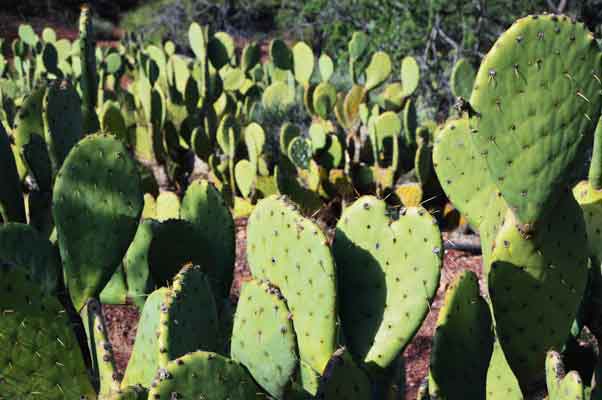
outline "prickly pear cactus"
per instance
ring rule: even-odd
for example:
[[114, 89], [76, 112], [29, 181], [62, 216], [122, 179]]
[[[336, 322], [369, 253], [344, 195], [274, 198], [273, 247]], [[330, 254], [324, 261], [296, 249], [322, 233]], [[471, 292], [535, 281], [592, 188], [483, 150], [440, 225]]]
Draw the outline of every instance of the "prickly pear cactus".
[[14, 399], [32, 399], [38, 397], [51, 400], [66, 399], [97, 398], [89, 379], [80, 348], [67, 314], [57, 299], [39, 289], [35, 283], [30, 281], [28, 272], [20, 266], [3, 264], [0, 268], [0, 312], [2, 316], [0, 327], [0, 344], [3, 350], [0, 354], [0, 391], [3, 397]]
[[208, 276], [211, 283], [213, 292], [217, 299], [224, 299], [229, 295], [233, 277], [233, 267], [235, 259], [235, 234], [233, 218], [222, 196], [212, 184], [205, 180], [196, 180], [189, 185], [182, 201], [181, 214], [182, 218], [192, 223], [195, 228], [201, 242], [205, 243], [207, 250], [204, 254], [207, 262], [211, 264], [211, 269], [207, 271]]
[[117, 391], [119, 388], [121, 376], [117, 372], [114, 359], [111, 342], [109, 340], [101, 308], [100, 302], [96, 299], [89, 299], [82, 311], [82, 320], [88, 341], [88, 345], [92, 360], [92, 369], [93, 379], [99, 388], [99, 394], [102, 396], [107, 396]]
[[467, 59], [462, 58], [455, 63], [450, 80], [450, 85], [452, 93], [455, 97], [462, 97], [466, 99], [470, 98], [474, 82], [476, 76], [476, 72], [474, 68]]
[[497, 334], [509, 365], [523, 386], [541, 378], [547, 349], [562, 347], [568, 335], [584, 291], [588, 273], [588, 251], [585, 227], [581, 210], [570, 192], [563, 192], [549, 218], [536, 225], [532, 237], [519, 230], [520, 224], [512, 211], [508, 210], [497, 227], [497, 231], [492, 242], [485, 241], [483, 245], [492, 248], [485, 253], [484, 269], [488, 277], [488, 286]]
[[[334, 263], [326, 237], [317, 225], [302, 216], [296, 208], [283, 197], [271, 196], [258, 202], [249, 219], [247, 230], [247, 257], [252, 274], [256, 279], [268, 281], [279, 288], [286, 300], [293, 319], [293, 324], [298, 342], [300, 360], [318, 373], [322, 372], [335, 348], [337, 330], [336, 325], [336, 296]], [[303, 385], [309, 387], [308, 383]]]
[[551, 400], [581, 400], [585, 399], [584, 385], [577, 371], [565, 372], [563, 363], [560, 354], [552, 350], [547, 353], [545, 362], [546, 372], [546, 380], [548, 391], [548, 399]]
[[100, 126], [95, 109], [97, 104], [98, 88], [98, 81], [96, 65], [95, 44], [91, 11], [87, 5], [82, 6], [79, 22], [79, 38], [77, 42], [79, 46], [79, 58], [81, 61], [80, 85], [82, 93], [82, 110], [84, 125], [84, 133], [87, 134], [99, 131]]
[[140, 385], [129, 386], [118, 390], [114, 393], [107, 397], [106, 400], [148, 400], [148, 390]]
[[386, 203], [372, 196], [363, 196], [343, 211], [336, 229], [333, 252], [337, 263], [342, 327], [349, 349], [355, 357], [375, 369], [385, 369], [413, 337], [429, 310], [431, 301], [438, 285], [443, 252], [440, 232], [433, 217], [421, 207], [406, 209], [397, 221], [391, 222], [387, 214]]
[[57, 175], [53, 193], [52, 211], [57, 231], [59, 247], [63, 262], [66, 284], [75, 307], [79, 311], [88, 299], [98, 296], [115, 271], [135, 234], [143, 206], [143, 197], [140, 186], [140, 179], [133, 161], [120, 141], [107, 135], [91, 135], [79, 142], [68, 155]]
[[317, 394], [315, 399], [322, 400], [350, 399], [359, 400], [368, 400], [372, 398], [371, 391], [371, 385], [366, 373], [355, 364], [351, 355], [346, 348], [343, 347], [336, 350], [332, 355], [321, 377]]
[[47, 89], [43, 102], [44, 133], [54, 174], [57, 173], [72, 147], [83, 137], [83, 124], [80, 100], [76, 90], [68, 80], [56, 80]]
[[522, 400], [524, 399], [518, 382], [507, 361], [503, 351], [497, 339], [493, 346], [493, 350], [487, 373], [487, 381], [486, 386], [487, 394], [485, 398], [493, 400]]
[[231, 348], [231, 357], [246, 367], [256, 382], [272, 396], [277, 399], [283, 398], [298, 364], [298, 358], [296, 346], [296, 339], [289, 311], [280, 291], [275, 287], [256, 281], [250, 281], [243, 284], [235, 316]]
[[501, 36], [484, 59], [478, 72], [470, 101], [476, 112], [472, 125], [474, 130], [473, 142], [479, 154], [484, 154], [491, 176], [508, 204], [514, 211], [526, 232], [558, 203], [557, 188], [569, 184], [571, 168], [583, 152], [582, 139], [592, 133], [602, 108], [601, 84], [602, 68], [602, 55], [593, 36], [582, 23], [571, 21], [569, 17], [553, 15], [533, 15], [518, 20]]
[[188, 265], [183, 268], [174, 278], [172, 287], [163, 300], [158, 331], [158, 341], [159, 361], [160, 365], [164, 365], [169, 361], [177, 358], [191, 351], [199, 350], [212, 351], [217, 350], [218, 330], [217, 311], [215, 301], [206, 275], [199, 266]]
[[311, 143], [307, 139], [300, 137], [294, 137], [291, 141], [288, 147], [288, 156], [289, 158], [297, 168], [307, 170], [309, 166], [312, 155]]
[[487, 303], [480, 295], [478, 278], [472, 271], [465, 271], [456, 278], [447, 290], [443, 306], [439, 314], [432, 347], [429, 375], [429, 392], [434, 398], [449, 399], [484, 399], [486, 395], [486, 376], [493, 346], [493, 337], [490, 312]]
[[244, 400], [253, 399], [259, 396], [260, 390], [243, 366], [236, 362], [215, 353], [200, 351], [188, 354], [168, 363], [165, 367], [158, 370], [149, 393], [149, 399], [165, 400], [194, 398], [209, 400], [220, 400], [224, 399], [237, 400]]
[[439, 181], [448, 198], [469, 222], [478, 230], [483, 221], [492, 201], [496, 201], [497, 196], [491, 195], [497, 191], [495, 184], [490, 177], [485, 159], [480, 155], [472, 143], [468, 119], [464, 117], [459, 119], [453, 119], [447, 122], [435, 139], [433, 153], [433, 165]]
[[126, 286], [128, 290], [128, 298], [142, 310], [149, 292], [151, 294], [154, 284], [150, 272], [148, 254], [154, 232], [154, 227], [159, 223], [153, 220], [144, 220], [139, 225], [136, 234], [125, 255], [123, 260], [123, 264], [126, 280]]

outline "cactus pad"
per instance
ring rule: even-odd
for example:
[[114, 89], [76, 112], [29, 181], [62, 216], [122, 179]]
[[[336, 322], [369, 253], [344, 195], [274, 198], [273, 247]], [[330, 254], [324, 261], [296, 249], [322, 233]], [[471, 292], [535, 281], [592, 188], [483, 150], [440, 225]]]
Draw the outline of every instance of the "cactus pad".
[[20, 181], [14, 156], [10, 145], [10, 141], [1, 121], [0, 123], [0, 182], [2, 185], [2, 190], [0, 190], [0, 214], [4, 222], [26, 222], [24, 204]]
[[192, 399], [217, 400], [227, 399], [232, 400], [244, 400], [253, 399], [258, 396], [259, 389], [245, 369], [239, 363], [214, 353], [198, 351], [183, 356], [169, 363], [165, 367], [158, 370], [149, 395], [149, 399], [165, 400], [180, 399]]
[[[298, 340], [300, 358], [317, 372], [321, 373], [334, 349], [336, 340], [336, 301], [334, 264], [326, 238], [318, 226], [304, 217], [284, 198], [272, 196], [259, 201], [248, 222], [247, 235], [248, 239], [247, 256], [252, 275], [257, 279], [264, 279], [278, 287], [286, 299], [293, 318], [293, 324]], [[306, 307], [310, 303], [315, 306]]]
[[341, 317], [344, 332], [350, 350], [357, 358], [378, 368], [386, 368], [413, 337], [429, 310], [430, 304], [438, 285], [443, 252], [440, 233], [435, 220], [427, 211], [419, 207], [406, 209], [400, 219], [392, 223], [386, 213], [386, 203], [372, 196], [364, 196], [345, 209], [337, 226], [333, 248], [338, 270]]
[[555, 209], [550, 214], [550, 218], [535, 226], [533, 235], [525, 237], [519, 230], [520, 225], [510, 209], [497, 229], [490, 256], [486, 257], [484, 268], [488, 275], [488, 285], [498, 338], [509, 364], [523, 386], [541, 377], [547, 349], [562, 347], [568, 335], [584, 291], [588, 273], [588, 253], [586, 232], [581, 210], [570, 192], [563, 192]]
[[258, 384], [262, 386], [270, 395], [277, 399], [282, 399], [298, 363], [295, 334], [287, 306], [278, 289], [268, 284], [250, 280], [243, 285], [235, 316], [231, 349], [231, 357], [245, 366]]
[[486, 391], [486, 375], [492, 351], [493, 341], [490, 312], [487, 304], [479, 293], [479, 284], [477, 276], [472, 271], [464, 271], [453, 282], [447, 290], [443, 306], [439, 314], [432, 347], [429, 380], [429, 391], [434, 398], [457, 399], [484, 399]]
[[452, 93], [455, 97], [462, 97], [469, 100], [471, 94], [476, 74], [475, 70], [468, 60], [464, 59], [459, 59], [456, 63], [453, 68], [450, 80], [450, 85]]
[[321, 400], [351, 399], [358, 400], [368, 400], [372, 398], [371, 393], [371, 384], [366, 374], [354, 362], [348, 351], [344, 348], [339, 348], [332, 355], [320, 379], [318, 391], [316, 399]]
[[586, 398], [585, 395], [583, 383], [577, 371], [565, 372], [563, 363], [558, 352], [552, 350], [547, 353], [545, 362], [546, 372], [546, 380], [548, 391], [548, 400], [582, 400]]
[[59, 248], [63, 262], [66, 282], [74, 305], [78, 310], [82, 308], [87, 299], [97, 296], [110, 279], [121, 260], [135, 234], [143, 206], [143, 197], [140, 187], [140, 179], [133, 161], [120, 141], [105, 135], [91, 135], [79, 142], [69, 154], [57, 176], [53, 194], [53, 214], [58, 236]]
[[493, 350], [487, 373], [487, 380], [486, 387], [487, 393], [486, 398], [493, 400], [522, 400], [524, 399], [518, 382], [507, 361], [503, 351], [497, 340], [493, 346]]
[[288, 157], [298, 169], [299, 168], [305, 170], [309, 169], [309, 165], [312, 158], [312, 149], [310, 141], [302, 137], [294, 137], [291, 141], [288, 147]]
[[95, 393], [90, 382], [79, 345], [66, 312], [56, 298], [41, 291], [36, 285], [31, 283], [27, 273], [17, 266], [1, 265], [0, 270], [0, 313], [2, 320], [0, 327], [0, 344], [3, 350], [0, 354], [0, 392], [6, 399], [31, 399], [39, 397], [51, 400], [66, 399], [95, 398]]
[[471, 102], [477, 114], [472, 123], [476, 132], [472, 135], [477, 151], [485, 156], [490, 173], [507, 203], [516, 213], [519, 221], [527, 231], [541, 216], [553, 209], [559, 197], [554, 194], [557, 189], [569, 183], [571, 170], [581, 151], [582, 138], [593, 132], [602, 107], [601, 83], [598, 77], [602, 75], [602, 55], [593, 36], [582, 23], [573, 22], [567, 16], [535, 15], [519, 19], [500, 37], [482, 62], [475, 81]]

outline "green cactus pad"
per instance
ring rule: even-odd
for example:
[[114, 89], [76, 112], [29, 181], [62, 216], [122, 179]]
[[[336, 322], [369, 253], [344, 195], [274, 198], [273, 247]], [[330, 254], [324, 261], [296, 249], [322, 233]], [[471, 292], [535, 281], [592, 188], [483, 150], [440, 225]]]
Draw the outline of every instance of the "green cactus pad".
[[245, 400], [254, 399], [260, 396], [260, 391], [246, 370], [239, 363], [214, 353], [201, 351], [197, 351], [183, 356], [169, 363], [165, 367], [158, 370], [149, 395], [149, 399], [165, 400], [178, 399], [190, 399], [221, 400], [225, 399], [234, 400]]
[[496, 197], [492, 195], [498, 190], [490, 177], [485, 160], [474, 147], [470, 135], [469, 125], [467, 117], [455, 120], [453, 119], [447, 122], [435, 139], [432, 160], [439, 181], [447, 196], [454, 205], [475, 229], [479, 229], [492, 202]]
[[451, 74], [450, 83], [452, 94], [456, 97], [462, 97], [469, 100], [471, 94], [476, 74], [475, 70], [468, 60], [464, 59], [460, 59], [455, 64]]
[[548, 391], [548, 400], [581, 400], [585, 399], [584, 385], [577, 371], [571, 371], [565, 374], [564, 366], [560, 354], [555, 351], [549, 351], [546, 356], [545, 366], [546, 372], [546, 380]]
[[403, 131], [405, 146], [410, 147], [415, 146], [416, 142], [416, 132], [418, 124], [416, 110], [414, 102], [410, 98], [406, 103], [403, 110]]
[[260, 62], [261, 58], [261, 48], [257, 43], [253, 42], [247, 44], [244, 48], [242, 52], [241, 59], [241, 66], [244, 72], [248, 72], [256, 66]]
[[585, 220], [590, 254], [594, 259], [594, 263], [599, 265], [602, 260], [602, 241], [600, 236], [602, 235], [602, 191], [595, 190], [588, 181], [582, 181], [573, 188], [573, 194], [583, 211], [583, 215]]
[[285, 110], [294, 103], [294, 92], [291, 91], [288, 85], [284, 82], [276, 81], [267, 87], [262, 94], [262, 104], [266, 109], [273, 110]]
[[21, 184], [17, 169], [15, 158], [11, 148], [9, 138], [2, 123], [0, 121], [0, 181], [2, 188], [0, 191], [0, 214], [4, 222], [26, 222], [24, 201], [21, 188]]
[[36, 284], [32, 284], [28, 275], [23, 268], [3, 265], [0, 268], [0, 312], [2, 319], [0, 326], [0, 344], [3, 350], [0, 354], [0, 390], [1, 396], [10, 399], [30, 399], [41, 398], [53, 400], [65, 399], [96, 398], [94, 390], [89, 379], [80, 348], [67, 314], [56, 298], [41, 291]]
[[363, 196], [343, 211], [336, 229], [333, 252], [337, 263], [342, 326], [349, 348], [355, 357], [376, 369], [384, 369], [393, 361], [415, 334], [429, 310], [430, 304], [438, 285], [443, 252], [440, 232], [433, 217], [423, 208], [408, 208], [398, 220], [392, 223], [386, 213], [386, 203], [372, 196]]
[[207, 39], [207, 27], [201, 27], [198, 23], [194, 22], [190, 26], [188, 32], [188, 37], [191, 49], [195, 55], [198, 60], [205, 60], [206, 55]]
[[324, 119], [328, 118], [336, 103], [337, 98], [337, 94], [336, 89], [333, 85], [327, 82], [321, 82], [315, 89], [312, 94], [312, 106], [315, 113], [319, 116]]
[[132, 385], [118, 390], [105, 399], [102, 400], [148, 400], [148, 390], [140, 385]]
[[83, 119], [81, 109], [80, 99], [75, 89], [68, 80], [57, 81], [52, 83], [47, 90], [43, 102], [44, 132], [53, 171], [56, 175], [68, 153], [73, 147], [83, 136]]
[[257, 175], [257, 171], [255, 165], [248, 160], [244, 159], [237, 162], [235, 168], [235, 173], [236, 183], [239, 190], [243, 197], [248, 198], [251, 194]]
[[181, 212], [182, 218], [190, 222], [196, 228], [198, 241], [206, 246], [207, 250], [203, 253], [205, 261], [212, 268], [206, 272], [212, 285], [212, 290], [218, 300], [228, 297], [232, 283], [235, 257], [235, 232], [233, 218], [221, 195], [214, 186], [204, 180], [196, 180], [189, 186], [183, 199]]
[[293, 70], [293, 54], [284, 41], [277, 39], [273, 39], [270, 44], [269, 51], [270, 57], [275, 67], [284, 70]]
[[109, 340], [100, 304], [97, 299], [89, 299], [81, 313], [83, 323], [87, 338], [87, 343], [92, 359], [92, 371], [93, 379], [98, 381], [99, 392], [100, 396], [107, 396], [115, 392], [119, 389], [120, 381], [120, 377], [116, 369], [111, 342]]
[[415, 58], [410, 56], [405, 56], [401, 63], [401, 80], [403, 87], [403, 96], [406, 97], [412, 95], [417, 88], [419, 83], [420, 73], [420, 68]]
[[312, 158], [312, 149], [310, 141], [302, 137], [295, 137], [290, 141], [288, 148], [288, 157], [293, 163], [296, 167], [301, 169], [308, 170], [310, 162]]
[[414, 169], [416, 176], [418, 180], [422, 185], [426, 185], [428, 183], [432, 173], [433, 168], [432, 153], [432, 146], [425, 144], [421, 144], [423, 145], [419, 145], [416, 151], [414, 162]]
[[247, 230], [247, 256], [252, 275], [257, 279], [265, 279], [279, 288], [286, 299], [293, 318], [293, 325], [297, 336], [300, 358], [316, 371], [322, 372], [335, 348], [336, 338], [336, 304], [334, 264], [326, 238], [317, 225], [302, 216], [285, 198], [271, 196], [258, 202], [249, 220]]
[[357, 400], [368, 400], [372, 399], [370, 382], [365, 372], [356, 365], [347, 349], [343, 348], [338, 348], [332, 355], [319, 381], [319, 387], [316, 399], [322, 400], [352, 399]]
[[487, 393], [486, 398], [489, 400], [522, 400], [524, 399], [518, 382], [507, 361], [503, 351], [497, 340], [494, 344], [491, 358], [487, 372], [487, 378], [486, 389]]
[[366, 77], [365, 90], [369, 91], [375, 88], [384, 82], [390, 75], [392, 67], [390, 58], [387, 53], [380, 51], [373, 54], [370, 62], [365, 71]]
[[134, 238], [125, 255], [123, 261], [123, 266], [125, 273], [128, 291], [128, 296], [141, 310], [146, 300], [146, 297], [152, 290], [154, 284], [151, 277], [148, 256], [149, 250], [153, 237], [154, 229], [158, 222], [151, 220], [145, 220], [140, 223]]
[[103, 106], [100, 113], [100, 122], [102, 131], [108, 133], [115, 135], [119, 139], [123, 141], [126, 145], [130, 143], [130, 141], [125, 119], [118, 103], [114, 101], [106, 101]]
[[88, 298], [96, 297], [110, 279], [121, 260], [134, 236], [143, 206], [143, 197], [140, 186], [140, 179], [134, 162], [121, 142], [107, 135], [91, 135], [79, 142], [67, 156], [57, 176], [53, 193], [53, 204], [52, 211], [58, 235], [59, 248], [63, 262], [66, 283], [76, 309], [81, 309]]
[[128, 295], [128, 290], [123, 265], [119, 265], [110, 280], [100, 293], [99, 298], [102, 304], [114, 304], [112, 305], [126, 304]]
[[140, 317], [135, 340], [130, 359], [126, 368], [121, 385], [122, 388], [132, 385], [140, 385], [148, 387], [153, 379], [158, 368], [160, 358], [158, 332], [160, 327], [161, 307], [165, 298], [169, 293], [169, 289], [165, 288], [160, 288], [148, 296]]
[[176, 193], [168, 191], [164, 191], [159, 194], [156, 200], [156, 213], [157, 219], [161, 222], [171, 219], [178, 219], [180, 216], [180, 199]]
[[312, 49], [304, 42], [300, 41], [294, 46], [292, 50], [294, 65], [294, 74], [295, 78], [300, 84], [305, 85], [309, 84], [310, 79], [312, 75], [314, 66], [314, 55]]
[[464, 271], [453, 282], [447, 290], [443, 306], [439, 313], [431, 354], [429, 377], [429, 390], [432, 397], [446, 399], [484, 399], [486, 392], [486, 375], [492, 352], [493, 341], [492, 324], [489, 308], [484, 299], [480, 296], [478, 278], [472, 271]]
[[582, 138], [593, 132], [602, 107], [601, 85], [598, 76], [602, 75], [602, 55], [593, 36], [582, 23], [575, 23], [565, 16], [547, 15], [536, 15], [519, 19], [501, 36], [483, 61], [476, 77], [471, 103], [478, 114], [474, 121], [473, 142], [478, 152], [484, 154], [491, 175], [509, 206], [515, 210], [519, 221], [526, 231], [539, 219], [553, 209], [558, 200], [557, 189], [569, 183], [574, 164], [582, 152]]
[[206, 275], [199, 266], [187, 265], [174, 278], [171, 290], [167, 293], [161, 306], [161, 312], [158, 335], [159, 364], [164, 365], [169, 361], [177, 358], [189, 352], [198, 350], [213, 351], [217, 350], [219, 336], [218, 331], [218, 319], [215, 301]]
[[84, 134], [94, 133], [98, 131], [100, 126], [96, 113], [95, 108], [97, 104], [98, 90], [98, 78], [96, 66], [95, 46], [95, 42], [92, 23], [92, 17], [90, 8], [85, 4], [81, 9], [79, 24], [79, 37], [76, 43], [79, 48], [80, 68], [81, 72], [79, 81], [82, 95], [82, 111], [84, 123]]
[[298, 364], [295, 334], [287, 305], [278, 289], [267, 284], [254, 281], [250, 281], [243, 284], [235, 316], [231, 348], [231, 357], [245, 366], [258, 384], [264, 388], [270, 395], [277, 399], [282, 399], [285, 393]]
[[322, 82], [328, 82], [332, 76], [334, 72], [334, 64], [331, 57], [326, 54], [327, 53], [322, 53], [320, 56], [318, 61], [319, 65], [319, 69]]
[[545, 355], [548, 349], [561, 347], [566, 340], [583, 294], [588, 274], [588, 250], [586, 232], [581, 210], [570, 192], [563, 192], [549, 218], [535, 226], [532, 236], [525, 237], [523, 232], [519, 231], [520, 225], [512, 211], [508, 210], [497, 231], [490, 255], [486, 257], [484, 269], [488, 275], [488, 285], [496, 327], [496, 331], [507, 360], [522, 386], [542, 377]]

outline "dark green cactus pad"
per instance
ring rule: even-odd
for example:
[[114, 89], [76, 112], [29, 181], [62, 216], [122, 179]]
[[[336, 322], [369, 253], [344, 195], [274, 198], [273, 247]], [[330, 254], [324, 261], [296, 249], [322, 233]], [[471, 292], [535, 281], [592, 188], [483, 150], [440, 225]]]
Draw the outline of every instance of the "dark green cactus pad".
[[69, 288], [71, 298], [77, 310], [81, 309], [88, 298], [96, 297], [110, 279], [121, 260], [135, 234], [143, 206], [143, 197], [140, 187], [140, 179], [134, 162], [121, 142], [114, 138], [106, 135], [91, 135], [79, 142], [67, 156], [57, 176], [53, 193], [53, 215], [56, 226], [60, 251], [63, 262], [66, 284]]
[[322, 375], [319, 380], [319, 386], [316, 399], [321, 400], [335, 400], [339, 399], [354, 400], [368, 400], [372, 399], [371, 392], [371, 385], [366, 373], [355, 364], [349, 352], [344, 348], [338, 348], [332, 355]]
[[497, 340], [494, 344], [491, 358], [487, 372], [486, 395], [487, 400], [522, 400], [524, 399], [518, 382], [507, 361], [503, 351]]
[[158, 225], [158, 222], [153, 220], [144, 220], [139, 225], [136, 234], [125, 255], [123, 261], [123, 266], [126, 278], [126, 282], [128, 290], [128, 296], [141, 310], [145, 303], [147, 295], [152, 292], [154, 283], [150, 274], [149, 260], [148, 256], [154, 232], [154, 228]]
[[30, 173], [30, 176], [34, 178], [37, 187], [43, 192], [50, 192], [52, 187], [52, 173], [51, 164], [46, 144], [42, 136], [36, 135], [32, 135], [29, 141], [22, 149], [21, 155]]
[[310, 141], [302, 137], [295, 137], [290, 141], [288, 148], [288, 156], [289, 158], [297, 168], [308, 170], [310, 161], [312, 158], [312, 150]]
[[427, 144], [419, 145], [416, 151], [414, 162], [414, 169], [416, 176], [420, 183], [424, 186], [428, 183], [430, 178], [432, 174], [433, 167], [432, 154], [432, 146]]
[[3, 265], [0, 268], [0, 345], [3, 350], [0, 354], [0, 396], [7, 399], [64, 399], [97, 398], [91, 384], [77, 339], [72, 329], [68, 315], [55, 297], [40, 290], [23, 267]]
[[98, 79], [96, 65], [95, 40], [93, 31], [91, 9], [86, 5], [82, 7], [79, 22], [79, 37], [76, 43], [79, 47], [79, 56], [81, 69], [80, 80], [80, 84], [82, 95], [82, 112], [84, 120], [84, 133], [87, 134], [97, 132], [100, 126], [95, 109], [97, 104], [98, 92]]
[[333, 253], [337, 263], [342, 327], [351, 354], [376, 370], [386, 368], [399, 354], [417, 331], [430, 308], [430, 304], [438, 286], [443, 254], [441, 236], [434, 218], [421, 207], [407, 208], [399, 220], [392, 223], [387, 215], [385, 202], [372, 196], [363, 196], [344, 210], [337, 226], [333, 246]]
[[416, 131], [418, 124], [417, 119], [416, 108], [414, 102], [410, 99], [408, 99], [404, 107], [403, 112], [403, 131], [405, 146], [409, 148], [415, 146], [416, 142]]
[[130, 144], [130, 140], [125, 119], [118, 102], [114, 101], [106, 101], [103, 105], [100, 116], [100, 121], [102, 132], [111, 133], [124, 142], [125, 145]]
[[29, 225], [14, 223], [5, 223], [0, 226], [0, 260], [14, 264], [23, 270], [40, 291], [46, 294], [52, 294], [56, 293], [59, 274], [61, 274], [61, 265], [59, 256], [55, 247], [53, 247], [49, 240], [45, 238]]
[[105, 325], [100, 303], [97, 299], [90, 299], [82, 310], [81, 315], [87, 338], [87, 342], [92, 361], [92, 374], [97, 387], [99, 387], [99, 392], [100, 396], [106, 396], [116, 392], [119, 388], [120, 376], [116, 370], [112, 347]]
[[56, 175], [68, 153], [73, 147], [83, 136], [83, 121], [80, 98], [72, 84], [67, 80], [56, 80], [50, 84], [46, 92], [43, 102], [44, 133], [47, 145], [53, 171]]
[[275, 67], [284, 70], [293, 70], [293, 54], [284, 41], [279, 39], [275, 39], [271, 41], [269, 51], [270, 57]]
[[214, 353], [201, 351], [197, 351], [183, 356], [169, 363], [165, 367], [158, 370], [149, 395], [149, 399], [166, 400], [179, 399], [230, 400], [247, 400], [257, 398], [261, 396], [260, 390], [243, 366], [236, 362]]
[[566, 374], [560, 354], [552, 350], [547, 353], [545, 362], [546, 376], [546, 380], [548, 391], [548, 400], [582, 400], [586, 398], [583, 383], [577, 371], [571, 371]]
[[509, 209], [498, 228], [490, 255], [486, 257], [484, 268], [488, 276], [488, 285], [498, 338], [509, 364], [522, 386], [541, 378], [544, 367], [545, 354], [551, 348], [559, 348], [565, 343], [578, 309], [588, 276], [588, 249], [585, 225], [581, 210], [570, 192], [563, 192], [555, 208], [548, 219], [535, 226], [531, 237], [519, 230], [521, 225]]
[[524, 225], [526, 230], [547, 212], [551, 211], [558, 200], [557, 189], [569, 183], [573, 165], [583, 150], [580, 145], [583, 138], [593, 132], [602, 108], [601, 83], [598, 77], [602, 75], [602, 55], [593, 36], [582, 23], [571, 21], [569, 17], [553, 15], [536, 15], [519, 19], [501, 36], [482, 62], [475, 81], [471, 102], [477, 113], [474, 122], [473, 142], [478, 152], [484, 154], [491, 175], [509, 206], [516, 212], [519, 222]]
[[128, 296], [128, 290], [123, 265], [119, 265], [110, 280], [101, 292], [99, 298], [102, 304], [112, 304], [117, 305], [122, 304], [126, 304]]
[[448, 198], [475, 229], [479, 229], [490, 206], [490, 202], [497, 198], [492, 194], [497, 190], [493, 181], [490, 177], [485, 159], [481, 156], [473, 146], [467, 118], [449, 120], [435, 138], [433, 153], [433, 165], [439, 181]]
[[188, 265], [183, 268], [174, 278], [170, 291], [164, 296], [164, 302], [161, 306], [161, 313], [158, 334], [159, 354], [159, 364], [164, 365], [169, 361], [177, 358], [189, 352], [198, 350], [213, 351], [217, 349], [219, 336], [217, 311], [215, 301], [206, 275], [199, 266]]
[[187, 263], [202, 264], [207, 256], [207, 251], [205, 245], [198, 234], [198, 230], [188, 221], [176, 219], [171, 219], [162, 222], [154, 227], [153, 234], [148, 254], [148, 259], [150, 272], [154, 282], [161, 286], [168, 285], [181, 268]]
[[169, 288], [160, 288], [149, 295], [142, 311], [139, 321], [135, 340], [130, 359], [126, 368], [121, 385], [122, 388], [131, 385], [140, 385], [148, 387], [153, 379], [158, 368], [160, 359], [158, 334], [160, 326], [161, 308], [165, 298], [169, 292]]
[[296, 208], [283, 197], [271, 196], [258, 202], [249, 219], [247, 230], [247, 255], [250, 269], [255, 279], [266, 280], [278, 287], [286, 299], [293, 318], [293, 325], [297, 336], [300, 359], [316, 371], [322, 372], [335, 348], [337, 331], [336, 326], [336, 296], [334, 262], [325, 236], [317, 225], [310, 220], [303, 217]]
[[2, 123], [0, 121], [0, 185], [2, 188], [0, 191], [0, 214], [4, 222], [26, 222], [24, 202], [22, 193], [21, 184], [17, 169], [15, 158], [11, 148], [9, 138]]
[[493, 334], [491, 317], [487, 303], [480, 295], [478, 278], [472, 271], [464, 271], [453, 282], [447, 290], [443, 306], [439, 313], [431, 352], [429, 378], [429, 391], [432, 397], [444, 399], [484, 399], [486, 395], [486, 375], [493, 348]]
[[243, 284], [235, 316], [231, 348], [231, 357], [246, 367], [256, 382], [268, 393], [276, 399], [282, 399], [291, 381], [293, 374], [298, 366], [295, 334], [287, 305], [279, 290], [269, 284], [256, 281], [250, 281]]
[[286, 122], [282, 126], [280, 130], [279, 137], [279, 142], [280, 150], [281, 154], [286, 155], [288, 151], [289, 146], [292, 140], [300, 135], [300, 129], [295, 125], [291, 123]]
[[[200, 242], [204, 243], [206, 250], [203, 254], [206, 264], [212, 268], [206, 271], [212, 286], [213, 292], [218, 300], [228, 297], [232, 283], [235, 257], [235, 232], [233, 218], [221, 195], [214, 186], [205, 180], [197, 180], [189, 185], [182, 201], [181, 214], [182, 218], [190, 222], [195, 227]], [[198, 242], [195, 246], [199, 246]]]
[[466, 99], [469, 99], [472, 92], [473, 85], [476, 77], [476, 72], [474, 68], [467, 59], [462, 58], [456, 62], [452, 71], [450, 79], [450, 86], [452, 93], [456, 97], [462, 97]]

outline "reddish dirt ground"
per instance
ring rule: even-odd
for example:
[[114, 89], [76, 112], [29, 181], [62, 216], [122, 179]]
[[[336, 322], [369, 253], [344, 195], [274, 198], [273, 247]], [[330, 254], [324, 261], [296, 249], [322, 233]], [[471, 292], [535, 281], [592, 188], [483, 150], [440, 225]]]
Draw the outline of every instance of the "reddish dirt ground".
[[[481, 257], [466, 252], [455, 250], [447, 250], [444, 259], [444, 264], [438, 291], [429, 313], [422, 326], [412, 341], [407, 347], [404, 352], [406, 375], [406, 398], [412, 399], [416, 397], [417, 391], [421, 382], [428, 373], [428, 369], [432, 338], [436, 324], [438, 313], [442, 305], [444, 294], [448, 285], [461, 271], [468, 269], [476, 273], [481, 278]], [[124, 371], [130, 356], [136, 333], [136, 326], [140, 315], [135, 306], [110, 306], [104, 305], [103, 309], [115, 355], [118, 371]], [[235, 300], [238, 296], [241, 283], [249, 278], [250, 274], [246, 261], [246, 219], [238, 219], [236, 223], [236, 250], [235, 277], [230, 296]], [[483, 289], [483, 282], [480, 278], [482, 291]]]

